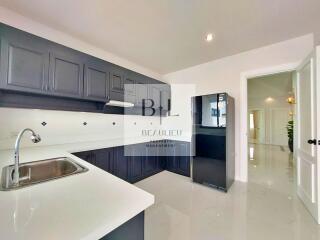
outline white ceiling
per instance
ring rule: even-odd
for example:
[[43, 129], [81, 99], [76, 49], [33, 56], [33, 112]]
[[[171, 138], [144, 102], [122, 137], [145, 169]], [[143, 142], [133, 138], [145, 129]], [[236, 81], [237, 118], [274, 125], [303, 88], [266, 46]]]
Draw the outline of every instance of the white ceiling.
[[[34, 20], [71, 35], [161, 74], [167, 73], [252, 49], [310, 33], [319, 28], [320, 16], [320, 0], [193, 0], [65, 0], [61, 1], [53, 0], [0, 0], [0, 5], [8, 8]], [[203, 41], [207, 32], [213, 32], [216, 37], [213, 42], [209, 43]]]

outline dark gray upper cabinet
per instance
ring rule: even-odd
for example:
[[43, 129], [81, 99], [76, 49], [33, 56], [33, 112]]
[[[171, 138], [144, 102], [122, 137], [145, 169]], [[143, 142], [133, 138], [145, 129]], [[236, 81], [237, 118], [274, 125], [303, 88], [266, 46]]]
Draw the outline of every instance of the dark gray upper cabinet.
[[157, 113], [159, 112], [160, 104], [160, 85], [158, 84], [150, 84], [148, 90], [148, 98], [152, 100], [153, 102], [153, 107]]
[[111, 100], [123, 101], [124, 97], [124, 71], [121, 67], [113, 66], [110, 69], [110, 96]]
[[66, 97], [78, 98], [82, 98], [83, 94], [83, 70], [84, 62], [83, 58], [76, 54], [72, 50], [68, 51], [64, 49], [64, 53], [54, 49], [50, 54], [50, 61], [49, 84], [49, 90], [51, 94]]
[[148, 99], [148, 79], [142, 76], [141, 76], [137, 79], [136, 80], [136, 85], [135, 92], [136, 98], [135, 105], [138, 107], [142, 107], [143, 100], [146, 99], [144, 100]]
[[137, 74], [131, 71], [127, 71], [127, 72], [124, 76], [124, 101], [132, 103], [135, 103], [136, 101], [136, 91], [135, 93], [136, 85]]
[[1, 42], [1, 57], [0, 61], [1, 65], [0, 72], [0, 86], [2, 89], [6, 89], [18, 91], [38, 93], [43, 93], [48, 81], [49, 54], [47, 42], [42, 39], [33, 36], [20, 31], [15, 31], [8, 27], [2, 25], [0, 26]]
[[89, 61], [85, 64], [84, 75], [84, 96], [86, 99], [105, 102], [109, 100], [110, 81], [110, 77], [109, 70], [105, 62], [101, 60], [94, 58], [92, 58], [88, 60]]
[[[158, 109], [164, 100], [160, 100], [160, 94], [166, 98], [170, 98], [170, 91], [162, 95], [162, 90], [151, 86], [146, 85], [160, 82], [148, 77], [105, 61], [96, 58], [69, 48], [0, 23], [0, 91], [7, 93], [2, 95], [1, 106], [32, 108], [36, 107], [46, 109], [62, 110], [87, 111], [88, 108], [80, 107], [86, 105], [92, 111], [111, 113], [113, 110], [117, 114], [123, 114], [125, 111], [116, 111], [120, 108], [103, 107], [103, 102], [110, 100], [126, 101], [134, 103], [136, 107], [124, 113], [138, 115], [143, 115], [142, 106], [143, 100], [146, 100], [146, 107], [151, 106], [149, 99], [153, 99], [154, 103], [152, 107]], [[42, 105], [37, 104], [40, 98], [46, 99]], [[150, 107], [145, 115], [152, 113]], [[59, 96], [59, 104], [55, 103]], [[22, 97], [26, 100], [21, 104]], [[110, 110], [106, 112], [106, 108]]]
[[170, 111], [171, 105], [171, 90], [169, 85], [165, 84], [161, 84], [161, 101], [160, 101], [162, 109], [164, 114], [168, 111]]
[[149, 113], [146, 115], [158, 115], [160, 114], [161, 94], [161, 85], [163, 85], [158, 83], [162, 83], [153, 79], [149, 79], [148, 90], [148, 107], [151, 107], [147, 109]]

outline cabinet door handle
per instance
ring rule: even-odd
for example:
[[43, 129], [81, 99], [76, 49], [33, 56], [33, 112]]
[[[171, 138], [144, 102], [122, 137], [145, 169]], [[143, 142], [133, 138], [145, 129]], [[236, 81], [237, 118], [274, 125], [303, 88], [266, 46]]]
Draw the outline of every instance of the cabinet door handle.
[[315, 139], [309, 139], [308, 142], [308, 144], [311, 144], [316, 145], [317, 144], [317, 140]]

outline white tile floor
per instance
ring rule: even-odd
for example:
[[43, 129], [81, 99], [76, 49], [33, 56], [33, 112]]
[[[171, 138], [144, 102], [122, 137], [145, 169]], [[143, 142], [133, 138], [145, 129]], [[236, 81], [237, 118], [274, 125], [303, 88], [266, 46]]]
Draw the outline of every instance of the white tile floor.
[[192, 183], [189, 178], [165, 171], [144, 180], [135, 185], [155, 195], [156, 203], [150, 208], [146, 210], [145, 229], [146, 240], [274, 240], [320, 240], [320, 227], [316, 223], [297, 197], [295, 193], [294, 182], [293, 166], [291, 157], [287, 150], [283, 151], [279, 146], [253, 145], [255, 151], [253, 160], [249, 161], [249, 184], [235, 182], [227, 194], [201, 185]]

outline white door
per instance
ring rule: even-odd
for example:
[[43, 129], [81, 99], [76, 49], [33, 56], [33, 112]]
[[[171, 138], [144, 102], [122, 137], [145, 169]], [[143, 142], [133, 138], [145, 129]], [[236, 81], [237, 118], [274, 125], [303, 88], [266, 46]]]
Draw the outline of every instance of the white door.
[[288, 140], [287, 131], [286, 127], [289, 120], [289, 111], [291, 111], [287, 108], [273, 108], [271, 109], [270, 110], [270, 126], [271, 132], [270, 130], [271, 136], [270, 135], [271, 140], [271, 144], [276, 145], [284, 146], [288, 146]]
[[311, 213], [318, 223], [320, 223], [319, 212], [319, 185], [318, 181], [319, 167], [318, 141], [319, 131], [317, 127], [320, 118], [319, 113], [320, 106], [316, 104], [320, 99], [320, 91], [316, 91], [320, 88], [317, 73], [319, 69], [319, 61], [317, 61], [317, 55], [315, 51], [303, 62], [297, 70], [297, 127], [296, 125], [297, 133], [297, 147], [296, 151], [297, 161], [297, 191], [299, 196], [307, 208]]
[[265, 123], [264, 110], [258, 109], [250, 109], [248, 110], [249, 114], [248, 118], [249, 120], [249, 127], [250, 131], [249, 138], [249, 143], [265, 143]]

